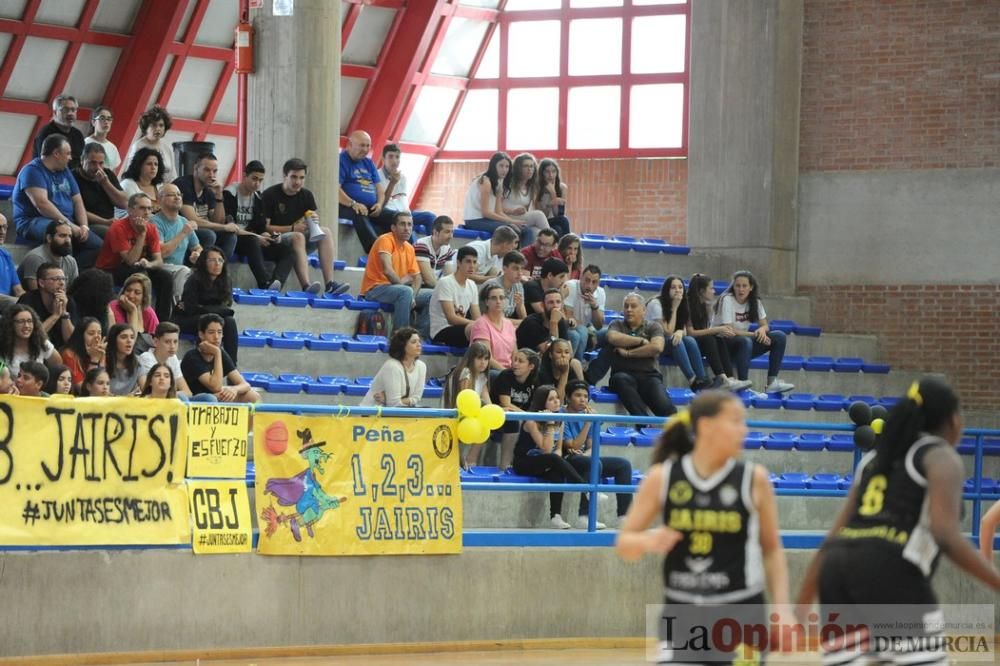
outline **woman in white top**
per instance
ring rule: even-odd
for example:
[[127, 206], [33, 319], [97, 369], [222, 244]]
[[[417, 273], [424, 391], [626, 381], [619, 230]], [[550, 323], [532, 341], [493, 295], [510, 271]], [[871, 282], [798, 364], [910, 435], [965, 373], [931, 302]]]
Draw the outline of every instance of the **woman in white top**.
[[426, 375], [426, 365], [419, 359], [422, 349], [419, 334], [415, 328], [403, 327], [394, 333], [390, 339], [388, 353], [389, 357], [373, 379], [371, 386], [361, 402], [361, 406], [408, 407], [418, 407], [422, 396]]
[[[151, 148], [140, 148], [131, 159], [122, 175], [121, 185], [124, 192], [128, 197], [141, 192], [149, 196], [154, 208], [153, 214], [159, 212], [160, 207], [158, 201], [158, 186], [164, 182], [162, 163], [162, 155], [157, 151]], [[115, 213], [116, 218], [127, 216], [127, 211], [116, 208]]]
[[532, 243], [538, 230], [550, 228], [548, 219], [543, 211], [534, 208], [538, 188], [537, 171], [537, 163], [533, 155], [525, 152], [515, 157], [511, 171], [510, 188], [503, 197], [502, 206], [504, 214], [521, 223], [521, 246], [526, 247]]
[[497, 152], [491, 157], [487, 170], [473, 181], [466, 193], [463, 216], [465, 227], [470, 230], [493, 232], [500, 226], [510, 226], [519, 231], [524, 223], [505, 214], [502, 205], [502, 200], [510, 192], [511, 170], [511, 161], [507, 153]]
[[10, 370], [11, 376], [16, 379], [22, 362], [29, 361], [40, 362], [51, 368], [62, 364], [62, 359], [49, 340], [43, 328], [42, 322], [32, 308], [26, 305], [16, 304], [8, 307], [0, 321], [0, 358]]
[[99, 143], [105, 150], [105, 158], [104, 167], [117, 173], [122, 161], [117, 147], [108, 139], [107, 135], [111, 128], [113, 117], [111, 110], [104, 106], [98, 106], [93, 111], [91, 117], [92, 133], [86, 138], [85, 143]]
[[160, 173], [162, 181], [170, 183], [178, 176], [173, 163], [173, 153], [170, 145], [163, 139], [172, 126], [172, 118], [162, 106], [155, 105], [142, 114], [139, 120], [139, 125], [141, 136], [132, 143], [123, 164], [129, 165], [136, 152], [143, 148], [152, 148], [161, 154], [161, 168]]
[[559, 165], [554, 159], [544, 158], [539, 163], [538, 170], [535, 207], [546, 215], [550, 226], [557, 231], [560, 238], [570, 233], [570, 223], [565, 213], [569, 188], [561, 179]]

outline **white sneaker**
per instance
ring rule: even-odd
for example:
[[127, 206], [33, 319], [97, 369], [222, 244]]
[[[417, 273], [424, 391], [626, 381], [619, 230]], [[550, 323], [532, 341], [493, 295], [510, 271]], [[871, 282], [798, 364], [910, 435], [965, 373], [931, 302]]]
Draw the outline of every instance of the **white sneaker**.
[[601, 501], [605, 501], [609, 499], [609, 495], [608, 494], [603, 492], [599, 492], [598, 495], [598, 500]]
[[274, 280], [268, 285], [268, 290], [275, 291], [280, 291], [282, 285], [279, 280]]
[[323, 285], [318, 281], [312, 281], [306, 289], [306, 291], [314, 295], [320, 294], [323, 290]]
[[765, 389], [766, 393], [782, 393], [790, 391], [794, 389], [794, 385], [784, 381], [779, 378], [775, 378]]
[[560, 514], [557, 514], [551, 517], [551, 523], [554, 528], [563, 530], [572, 528], [570, 524], [564, 520]]
[[[588, 529], [588, 516], [584, 515], [578, 517], [577, 522], [577, 527], [584, 530]], [[597, 530], [601, 530], [606, 529], [606, 525], [598, 520], [595, 526]]]
[[724, 388], [729, 390], [735, 392], [748, 388], [753, 385], [750, 380], [739, 380], [732, 378], [727, 378]]

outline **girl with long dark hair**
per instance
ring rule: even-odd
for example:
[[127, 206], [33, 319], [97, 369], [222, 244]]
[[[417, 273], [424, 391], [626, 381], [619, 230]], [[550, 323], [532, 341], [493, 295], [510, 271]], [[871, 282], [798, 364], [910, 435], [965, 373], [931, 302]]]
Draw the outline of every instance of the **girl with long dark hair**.
[[[489, 371], [491, 356], [490, 348], [482, 342], [473, 342], [469, 345], [464, 356], [448, 376], [443, 396], [443, 408], [455, 409], [458, 394], [464, 390], [472, 390], [480, 396], [481, 405], [492, 404], [489, 391]], [[463, 447], [460, 462], [463, 469], [467, 471], [478, 464], [483, 444], [472, 444]]]
[[111, 381], [111, 394], [118, 396], [130, 396], [139, 394], [139, 380], [141, 369], [135, 351], [136, 332], [129, 324], [115, 324], [108, 333], [108, 351], [106, 355], [106, 368]]
[[531, 153], [523, 153], [516, 156], [512, 164], [510, 186], [508, 192], [503, 198], [502, 207], [504, 214], [521, 223], [521, 246], [526, 247], [533, 243], [538, 230], [550, 228], [546, 215], [534, 206], [538, 187], [537, 170], [537, 162]]
[[221, 249], [214, 245], [205, 249], [200, 255], [190, 276], [185, 284], [181, 299], [175, 308], [174, 319], [184, 333], [197, 333], [199, 318], [205, 314], [216, 314], [223, 318], [223, 335], [222, 346], [233, 362], [237, 364], [238, 344], [238, 329], [234, 316], [232, 293], [232, 282], [228, 271], [226, 259]]
[[555, 159], [543, 158], [538, 165], [538, 184], [535, 204], [535, 208], [542, 211], [546, 215], [549, 225], [562, 237], [570, 233], [570, 222], [565, 213], [567, 204], [568, 190], [568, 185], [562, 181], [559, 166]]
[[[163, 155], [157, 150], [148, 147], [138, 149], [128, 162], [128, 166], [122, 174], [121, 186], [124, 193], [129, 197], [140, 192], [148, 196], [153, 206], [152, 214], [158, 213], [160, 209], [158, 201], [158, 189], [160, 184], [164, 182]], [[127, 215], [127, 211], [120, 209], [116, 209], [115, 216], [120, 217]]]
[[15, 304], [6, 309], [0, 321], [0, 358], [10, 369], [12, 376], [16, 377], [22, 362], [27, 361], [40, 362], [51, 368], [62, 364], [61, 356], [54, 348], [44, 331], [41, 320], [31, 307], [21, 304]]
[[86, 372], [92, 368], [105, 366], [106, 341], [103, 335], [100, 322], [92, 317], [84, 317], [74, 330], [62, 352], [62, 360], [71, 372], [74, 384], [78, 385], [83, 382]]
[[740, 382], [732, 378], [733, 368], [728, 348], [724, 343], [724, 338], [733, 337], [735, 333], [730, 326], [712, 326], [708, 307], [714, 297], [714, 290], [711, 278], [703, 274], [697, 273], [690, 278], [687, 293], [687, 300], [689, 311], [689, 320], [685, 333], [694, 338], [701, 352], [708, 360], [715, 377], [708, 388], [719, 388], [736, 391], [749, 387], [752, 383], [748, 380]]
[[[522, 348], [513, 353], [510, 368], [500, 372], [495, 381], [491, 381], [491, 400], [507, 412], [528, 411], [532, 395], [537, 384], [537, 376], [540, 363], [540, 358], [537, 352], [529, 348]], [[500, 470], [506, 470], [513, 461], [514, 450], [521, 423], [514, 421], [506, 421], [502, 427]]]
[[501, 226], [510, 226], [520, 232], [522, 223], [505, 214], [502, 207], [502, 200], [509, 194], [511, 186], [511, 159], [506, 153], [498, 152], [491, 157], [487, 170], [476, 178], [470, 185], [465, 197], [463, 218], [465, 227], [472, 230], [492, 232]]
[[669, 342], [665, 347], [689, 382], [691, 389], [697, 391], [707, 388], [712, 384], [707, 377], [702, 358], [702, 353], [695, 338], [685, 333], [690, 320], [688, 299], [682, 279], [676, 275], [668, 275], [665, 280], [658, 295], [647, 302], [645, 318], [649, 321], [659, 322], [662, 326]]

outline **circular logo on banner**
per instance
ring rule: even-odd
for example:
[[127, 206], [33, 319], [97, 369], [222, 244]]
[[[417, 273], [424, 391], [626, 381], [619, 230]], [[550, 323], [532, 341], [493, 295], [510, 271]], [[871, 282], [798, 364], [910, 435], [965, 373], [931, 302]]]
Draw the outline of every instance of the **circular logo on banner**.
[[432, 438], [434, 451], [439, 458], [444, 459], [450, 455], [454, 446], [451, 426], [441, 425], [436, 428]]
[[669, 499], [673, 504], [680, 505], [686, 504], [692, 499], [693, 493], [693, 489], [687, 481], [681, 480], [676, 482], [670, 487], [668, 495]]

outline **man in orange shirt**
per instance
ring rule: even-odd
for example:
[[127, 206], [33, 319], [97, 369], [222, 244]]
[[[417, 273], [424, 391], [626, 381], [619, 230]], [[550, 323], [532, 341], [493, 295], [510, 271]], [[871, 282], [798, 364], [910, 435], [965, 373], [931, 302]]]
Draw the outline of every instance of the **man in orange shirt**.
[[370, 250], [360, 292], [367, 300], [391, 304], [393, 308], [393, 331], [410, 325], [412, 311], [415, 306], [415, 294], [419, 292], [421, 284], [421, 276], [413, 247], [409, 241], [414, 223], [410, 213], [399, 212], [391, 224], [390, 232], [379, 236]]

